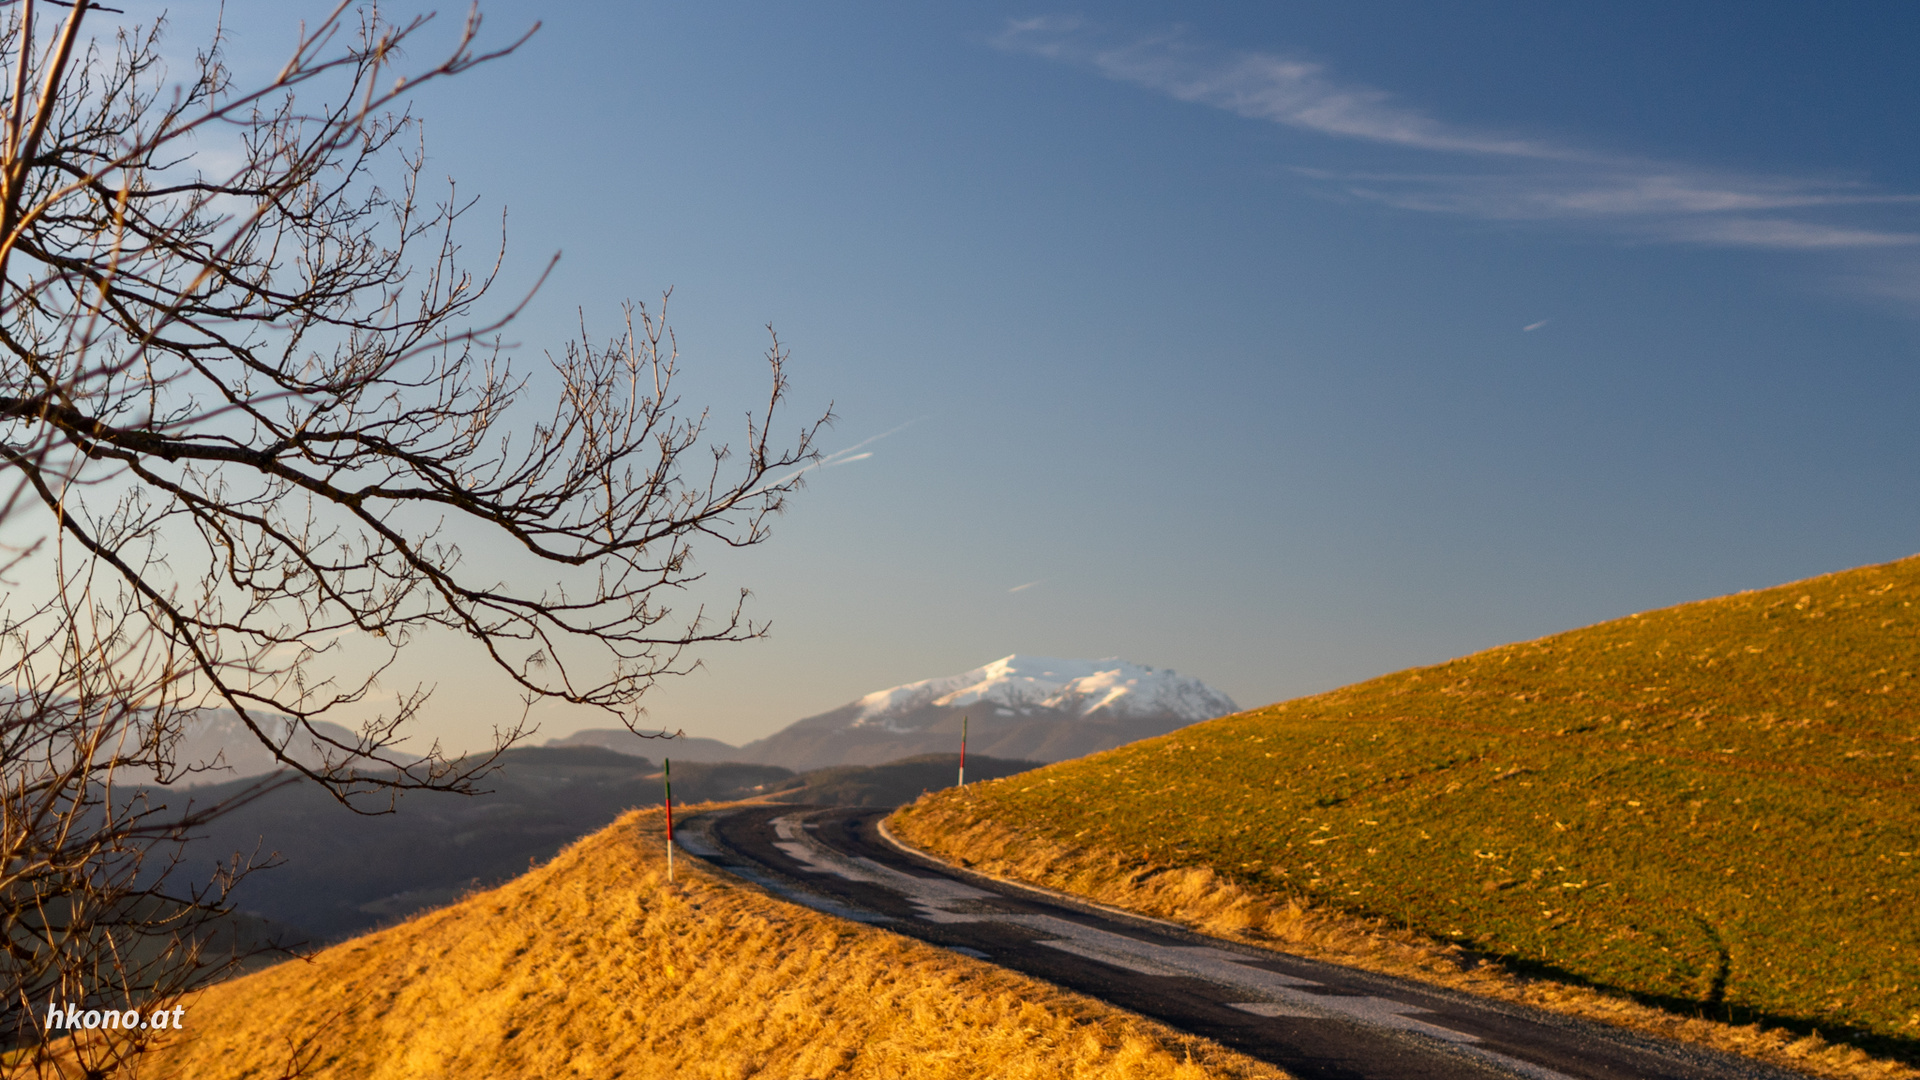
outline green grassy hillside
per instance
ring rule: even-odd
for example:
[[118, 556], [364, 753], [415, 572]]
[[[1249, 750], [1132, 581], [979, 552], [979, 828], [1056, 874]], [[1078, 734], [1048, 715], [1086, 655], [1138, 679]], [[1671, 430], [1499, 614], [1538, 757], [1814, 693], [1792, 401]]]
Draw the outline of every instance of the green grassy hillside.
[[975, 863], [989, 837], [1001, 854], [1025, 846], [1057, 852], [1055, 883], [1097, 893], [1086, 868], [1102, 864], [1113, 887], [1170, 870], [1205, 870], [1220, 889], [1373, 918], [1496, 957], [1507, 967], [1618, 989], [1681, 1012], [1844, 1035], [1879, 1052], [1914, 1061], [1920, 1041], [1920, 564], [1919, 558], [1651, 612], [1220, 719], [1085, 759], [925, 799], [896, 819], [904, 835]]

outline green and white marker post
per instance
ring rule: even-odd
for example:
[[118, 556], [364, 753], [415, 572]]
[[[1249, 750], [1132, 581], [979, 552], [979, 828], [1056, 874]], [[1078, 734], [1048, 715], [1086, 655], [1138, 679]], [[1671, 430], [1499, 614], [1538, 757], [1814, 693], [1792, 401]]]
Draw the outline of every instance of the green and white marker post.
[[965, 781], [965, 765], [968, 719], [967, 714], [963, 714], [963, 724], [958, 777], [958, 786], [964, 789]]
[[670, 759], [663, 759], [663, 773], [665, 784], [666, 838], [666, 852], [669, 883], [674, 882], [673, 855], [673, 826], [670, 765]]

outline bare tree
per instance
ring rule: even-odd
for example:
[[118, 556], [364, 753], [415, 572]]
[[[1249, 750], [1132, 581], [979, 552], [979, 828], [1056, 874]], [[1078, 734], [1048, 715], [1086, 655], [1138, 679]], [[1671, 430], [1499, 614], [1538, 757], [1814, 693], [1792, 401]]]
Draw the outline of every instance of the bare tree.
[[[575, 340], [526, 373], [515, 369], [497, 333], [519, 310], [482, 311], [500, 255], [467, 269], [456, 228], [474, 203], [423, 191], [424, 152], [406, 103], [413, 89], [511, 51], [479, 52], [473, 13], [438, 63], [403, 72], [394, 65], [426, 20], [397, 25], [343, 5], [302, 34], [290, 61], [259, 88], [236, 87], [216, 38], [176, 84], [162, 61], [160, 28], [115, 24], [84, 0], [52, 13], [23, 0], [0, 6], [0, 463], [14, 479], [0, 494], [0, 534], [11, 591], [0, 622], [1, 907], [6, 995], [18, 1040], [31, 1036], [54, 996], [166, 1000], [203, 960], [186, 928], [220, 899], [168, 891], [164, 847], [225, 806], [187, 809], [131, 779], [171, 781], [199, 766], [178, 759], [179, 739], [198, 709], [231, 709], [287, 766], [348, 800], [420, 788], [465, 790], [492, 758], [400, 755], [394, 745], [426, 698], [419, 688], [374, 711], [376, 683], [408, 644], [427, 632], [461, 635], [532, 702], [554, 700], [601, 708], [637, 726], [639, 698], [658, 676], [684, 670], [688, 647], [761, 635], [738, 606], [680, 614], [667, 602], [696, 580], [690, 544], [756, 545], [798, 481], [822, 419], [775, 440], [771, 427], [788, 388], [779, 339], [767, 351], [772, 386], [733, 450], [710, 439], [706, 412], [683, 413], [672, 387], [679, 359], [663, 311], [630, 305], [619, 333]], [[146, 1036], [95, 1037], [86, 1069], [108, 1069]], [[353, 739], [332, 737], [315, 720], [342, 711], [364, 716]], [[524, 715], [495, 729], [495, 754], [524, 736]], [[465, 555], [478, 542], [514, 553], [502, 563]], [[322, 748], [318, 760], [291, 752], [294, 739]]]

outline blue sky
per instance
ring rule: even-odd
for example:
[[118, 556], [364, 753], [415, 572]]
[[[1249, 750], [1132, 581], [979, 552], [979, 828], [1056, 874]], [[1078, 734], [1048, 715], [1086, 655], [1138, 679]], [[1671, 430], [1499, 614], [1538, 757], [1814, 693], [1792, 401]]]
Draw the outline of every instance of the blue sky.
[[[558, 249], [561, 266], [514, 332], [534, 356], [585, 319], [610, 330], [621, 300], [672, 289], [689, 397], [736, 417], [759, 391], [766, 322], [792, 347], [795, 425], [831, 400], [840, 418], [825, 449], [859, 448], [814, 474], [765, 548], [706, 561], [717, 596], [744, 584], [772, 639], [711, 652], [706, 670], [657, 688], [654, 721], [737, 743], [882, 686], [964, 670], [1010, 652], [1124, 658], [1205, 678], [1247, 707], [1628, 613], [1920, 551], [1920, 143], [1913, 138], [1920, 9], [1909, 5], [1692, 4], [1346, 3], [973, 5], [488, 3], [486, 30], [501, 42], [543, 20], [519, 53], [421, 95], [432, 165], [510, 220], [511, 280], [524, 283]], [[439, 642], [421, 650], [416, 676], [441, 687], [423, 732], [472, 745], [504, 706], [475, 658]], [[275, 65], [292, 26], [278, 6], [232, 14], [241, 64]], [[539, 717], [552, 736], [603, 721], [557, 709]]]

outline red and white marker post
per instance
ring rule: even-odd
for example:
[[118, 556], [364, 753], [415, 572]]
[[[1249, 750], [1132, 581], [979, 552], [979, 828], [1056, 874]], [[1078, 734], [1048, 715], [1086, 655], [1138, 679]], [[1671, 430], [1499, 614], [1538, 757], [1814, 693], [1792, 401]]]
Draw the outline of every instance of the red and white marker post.
[[670, 884], [674, 880], [673, 857], [673, 827], [670, 764], [670, 759], [663, 759], [663, 774], [665, 783], [666, 851], [668, 875]]
[[963, 724], [958, 777], [958, 787], [964, 788], [965, 782], [965, 766], [968, 720], [967, 714], [963, 714]]

